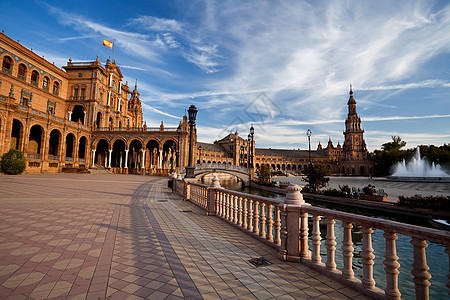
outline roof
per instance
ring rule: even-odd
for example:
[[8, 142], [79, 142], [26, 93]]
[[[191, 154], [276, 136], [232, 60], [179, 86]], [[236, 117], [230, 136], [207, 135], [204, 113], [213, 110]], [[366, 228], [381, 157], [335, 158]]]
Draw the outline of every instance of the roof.
[[[276, 149], [271, 149], [255, 148], [255, 154], [260, 156], [264, 155], [265, 156], [281, 156], [295, 158], [308, 158], [309, 156], [309, 150], [298, 150]], [[311, 157], [318, 158], [323, 157], [327, 157], [326, 151], [322, 150], [311, 150]]]
[[225, 149], [225, 148], [218, 144], [214, 144], [199, 142], [197, 142], [197, 150], [200, 146], [202, 147], [202, 151], [206, 151], [219, 152], [227, 153], [227, 151]]

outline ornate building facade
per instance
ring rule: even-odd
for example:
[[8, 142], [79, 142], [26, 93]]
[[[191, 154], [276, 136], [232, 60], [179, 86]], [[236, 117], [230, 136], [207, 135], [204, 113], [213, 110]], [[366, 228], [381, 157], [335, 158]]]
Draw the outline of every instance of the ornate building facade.
[[163, 124], [156, 128], [148, 128], [143, 122], [142, 109], [137, 84], [131, 89], [127, 83], [123, 83], [123, 76], [119, 67], [108, 59], [103, 66], [98, 59], [91, 62], [74, 62], [70, 59], [67, 64], [61, 69], [8, 37], [2, 32], [0, 36], [0, 62], [2, 66], [0, 74], [0, 156], [12, 149], [21, 150], [27, 159], [26, 173], [57, 172], [67, 170], [82, 171], [95, 166], [108, 168], [119, 173], [135, 173], [166, 174], [169, 170], [187, 163], [187, 138], [189, 131], [186, 116], [181, 120], [178, 128], [165, 128]]
[[[248, 167], [252, 163], [257, 170], [261, 165], [266, 164], [274, 171], [288, 172], [296, 174], [300, 174], [309, 164], [309, 150], [295, 150], [255, 148], [255, 143], [242, 138], [237, 133], [231, 133], [222, 139], [213, 143], [215, 144], [197, 143], [199, 158], [197, 162], [208, 163], [228, 163]], [[321, 163], [327, 165], [331, 173], [337, 175], [352, 175], [359, 176], [372, 174], [373, 167], [373, 163], [367, 159], [367, 148], [363, 136], [364, 131], [361, 127], [361, 120], [358, 116], [356, 110], [356, 101], [353, 96], [353, 92], [350, 87], [350, 96], [348, 102], [348, 115], [345, 122], [344, 141], [343, 147], [339, 143], [335, 147], [330, 138], [325, 149], [319, 142], [316, 150], [311, 150], [311, 163]]]

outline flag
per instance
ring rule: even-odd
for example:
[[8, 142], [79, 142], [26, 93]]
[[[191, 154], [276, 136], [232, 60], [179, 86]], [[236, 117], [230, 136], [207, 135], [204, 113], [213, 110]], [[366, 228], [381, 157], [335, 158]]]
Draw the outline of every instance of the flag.
[[112, 49], [113, 45], [113, 42], [106, 40], [103, 39], [103, 45], [108, 47], [108, 48]]

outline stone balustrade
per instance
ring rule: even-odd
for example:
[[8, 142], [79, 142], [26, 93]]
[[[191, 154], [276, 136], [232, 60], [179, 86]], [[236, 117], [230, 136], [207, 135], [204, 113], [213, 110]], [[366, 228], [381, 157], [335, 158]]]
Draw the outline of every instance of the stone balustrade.
[[[411, 237], [413, 264], [411, 273], [415, 288], [416, 299], [429, 299], [430, 274], [426, 259], [427, 241], [446, 245], [445, 253], [450, 257], [450, 232], [433, 229], [317, 207], [305, 203], [297, 185], [289, 185], [285, 202], [224, 189], [215, 176], [210, 186], [184, 181], [179, 177], [175, 181], [175, 192], [204, 209], [207, 215], [214, 215], [225, 220], [276, 249], [281, 260], [301, 262], [375, 299], [402, 299], [398, 284], [399, 264], [397, 255], [396, 240], [399, 234]], [[385, 243], [384, 255], [385, 289], [377, 288], [374, 272], [375, 257], [372, 243], [374, 230], [382, 230]], [[351, 230], [355, 226], [361, 226], [363, 234], [361, 255], [363, 274], [361, 279], [355, 277], [353, 268], [354, 250]], [[342, 225], [343, 238], [339, 246], [336, 241], [335, 230], [336, 220]], [[336, 254], [342, 255], [343, 265], [341, 269], [337, 269]], [[326, 220], [326, 236], [321, 235], [320, 224]], [[325, 245], [326, 258], [322, 258], [321, 246]], [[450, 296], [450, 280], [446, 284]], [[446, 277], [450, 279], [450, 273]], [[327, 239], [322, 243], [323, 238]]]

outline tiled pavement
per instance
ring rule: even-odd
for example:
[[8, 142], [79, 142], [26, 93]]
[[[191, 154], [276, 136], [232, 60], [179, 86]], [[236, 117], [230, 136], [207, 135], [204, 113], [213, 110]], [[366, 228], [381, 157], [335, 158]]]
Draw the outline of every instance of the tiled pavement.
[[[283, 262], [276, 259], [274, 250], [215, 217], [205, 216], [203, 211], [174, 195], [165, 187], [167, 179], [156, 177], [127, 175], [91, 174], [37, 174], [17, 176], [0, 176], [0, 299], [220, 299], [366, 299], [358, 293], [300, 264]], [[273, 263], [269, 266], [256, 268], [247, 261], [261, 256]]]

